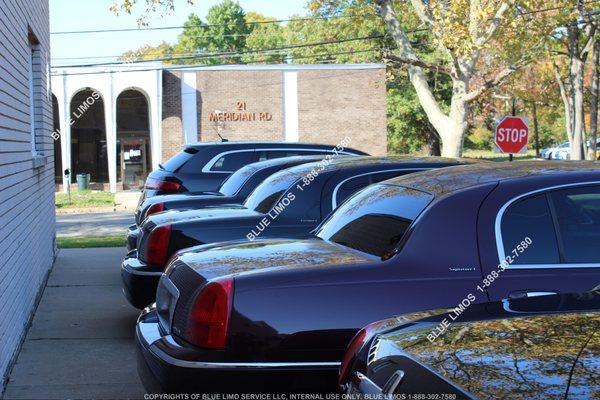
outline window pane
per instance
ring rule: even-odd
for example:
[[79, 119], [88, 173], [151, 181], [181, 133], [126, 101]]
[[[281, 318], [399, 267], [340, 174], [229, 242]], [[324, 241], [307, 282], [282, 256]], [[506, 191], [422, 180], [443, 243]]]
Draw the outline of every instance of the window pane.
[[513, 264], [552, 264], [559, 263], [559, 255], [553, 222], [546, 196], [542, 194], [519, 201], [511, 205], [506, 211], [502, 219], [501, 228], [505, 255], [509, 255], [527, 236], [532, 240], [532, 244], [514, 260]]
[[558, 223], [560, 236], [563, 246], [564, 263], [600, 263], [600, 253], [599, 249], [600, 237], [600, 187], [594, 186], [589, 186], [551, 192], [550, 196], [555, 210]]
[[163, 169], [170, 172], [175, 172], [191, 159], [198, 152], [194, 149], [185, 149], [185, 150], [177, 154], [162, 164]]
[[352, 196], [329, 216], [319, 229], [317, 236], [325, 240], [330, 240], [348, 247], [379, 256], [383, 256], [393, 250], [398, 244], [415, 218], [424, 210], [433, 199], [433, 195], [416, 190], [393, 185], [372, 185]]
[[245, 151], [247, 152], [242, 152], [227, 154], [219, 158], [211, 168], [211, 171], [228, 172], [233, 172], [246, 165], [254, 162], [255, 153], [252, 151]]

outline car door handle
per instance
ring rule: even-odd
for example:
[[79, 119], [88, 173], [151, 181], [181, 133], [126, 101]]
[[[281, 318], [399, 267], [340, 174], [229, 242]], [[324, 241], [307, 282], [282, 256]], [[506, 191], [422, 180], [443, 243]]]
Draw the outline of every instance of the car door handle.
[[532, 291], [520, 290], [518, 291], [514, 291], [509, 293], [508, 298], [511, 299], [525, 298], [541, 296], [550, 295], [555, 295], [559, 293], [555, 291]]

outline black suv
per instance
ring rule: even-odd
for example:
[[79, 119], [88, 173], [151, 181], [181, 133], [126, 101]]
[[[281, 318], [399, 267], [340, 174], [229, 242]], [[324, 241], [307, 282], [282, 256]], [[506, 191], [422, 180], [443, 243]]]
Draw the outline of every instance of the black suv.
[[352, 155], [366, 155], [366, 153], [346, 147], [320, 144], [279, 142], [208, 142], [188, 145], [178, 154], [159, 166], [158, 170], [152, 171], [147, 178], [139, 205], [148, 197], [164, 194], [216, 191], [224, 180], [235, 171], [244, 166], [254, 162], [284, 157], [304, 155], [327, 154]]

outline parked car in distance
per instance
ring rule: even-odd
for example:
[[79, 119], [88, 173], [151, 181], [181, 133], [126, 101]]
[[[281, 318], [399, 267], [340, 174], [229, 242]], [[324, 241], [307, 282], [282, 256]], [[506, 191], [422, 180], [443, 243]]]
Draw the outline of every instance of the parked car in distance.
[[542, 150], [540, 154], [541, 157], [548, 160], [554, 159], [554, 156], [556, 152], [564, 149], [568, 149], [570, 145], [569, 142], [564, 142], [562, 144], [548, 148]]
[[137, 244], [137, 251], [131, 252], [125, 257], [122, 266], [123, 290], [132, 305], [142, 308], [154, 301], [156, 286], [169, 258], [178, 250], [198, 245], [233, 240], [250, 240], [269, 237], [304, 238], [340, 203], [353, 193], [372, 183], [398, 176], [434, 168], [438, 168], [467, 162], [440, 158], [411, 158], [401, 157], [391, 158], [362, 156], [358, 157], [340, 157], [330, 161], [307, 163], [283, 170], [268, 177], [248, 197], [242, 205], [231, 204], [194, 210], [164, 212], [148, 216], [141, 227]]
[[[416, 398], [427, 395], [431, 398], [461, 399], [510, 398], [545, 399], [551, 398], [582, 399], [598, 398], [600, 391], [600, 291], [575, 294], [551, 295], [498, 301], [472, 305], [455, 319], [453, 311], [424, 313], [385, 320], [370, 325], [360, 331], [350, 344], [340, 371], [340, 386], [344, 392], [358, 397], [365, 395], [381, 398], [396, 396], [400, 398]], [[449, 322], [443, 334], [432, 340], [428, 339], [437, 328]]]
[[[343, 202], [319, 227], [314, 237], [306, 239], [271, 239], [242, 243], [219, 243], [187, 249], [171, 259], [157, 289], [156, 306], [145, 309], [137, 323], [137, 336], [141, 376], [148, 388], [159, 387], [166, 392], [249, 389], [250, 384], [267, 385], [274, 379], [307, 382], [316, 376], [330, 378], [330, 386], [323, 390], [336, 390], [338, 370], [345, 350], [352, 337], [368, 323], [400, 314], [443, 307], [452, 308], [474, 303], [529, 296], [545, 292], [577, 292], [589, 290], [600, 284], [600, 253], [597, 245], [600, 232], [600, 167], [594, 163], [525, 161], [455, 166], [402, 176], [369, 186]], [[283, 376], [282, 368], [293, 376]]]
[[163, 194], [216, 191], [220, 185], [227, 177], [240, 168], [253, 162], [289, 156], [323, 154], [366, 155], [366, 153], [347, 147], [306, 143], [274, 142], [228, 142], [206, 142], [186, 145], [182, 151], [161, 165], [158, 170], [152, 171], [147, 178], [140, 201], [140, 206], [146, 198]]
[[135, 249], [139, 232], [139, 227], [147, 216], [160, 212], [172, 210], [189, 210], [228, 204], [241, 204], [256, 187], [269, 176], [278, 171], [294, 166], [323, 159], [324, 155], [313, 155], [311, 156], [300, 156], [284, 157], [256, 162], [240, 168], [228, 177], [215, 192], [205, 192], [198, 194], [187, 193], [183, 194], [160, 195], [147, 198], [138, 207], [135, 213], [136, 224], [129, 227], [127, 238], [127, 246], [129, 251]]

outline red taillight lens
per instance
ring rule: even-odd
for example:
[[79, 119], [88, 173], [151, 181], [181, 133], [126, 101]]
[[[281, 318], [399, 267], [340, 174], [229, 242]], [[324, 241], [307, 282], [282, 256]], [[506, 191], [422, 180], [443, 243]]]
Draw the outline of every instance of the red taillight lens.
[[217, 349], [221, 349], [225, 347], [233, 297], [233, 279], [229, 277], [215, 280], [208, 283], [197, 296], [190, 314], [187, 327], [187, 340], [194, 345], [205, 348]]
[[156, 227], [151, 231], [147, 240], [146, 253], [146, 260], [149, 264], [164, 265], [168, 258], [168, 249], [171, 231], [171, 225], [163, 225]]
[[357, 333], [351, 341], [345, 352], [344, 358], [340, 366], [339, 379], [339, 384], [342, 385], [347, 381], [349, 372], [350, 372], [351, 365], [355, 358], [357, 353], [362, 347], [365, 341], [367, 332], [365, 329], [363, 329]]
[[164, 203], [154, 203], [156, 204], [152, 204], [148, 209], [145, 215], [145, 219], [146, 218], [151, 215], [164, 211], [165, 207]]
[[145, 183], [144, 188], [145, 189], [158, 190], [164, 192], [173, 192], [177, 191], [181, 188], [181, 184], [174, 182], [166, 181], [148, 177]]

